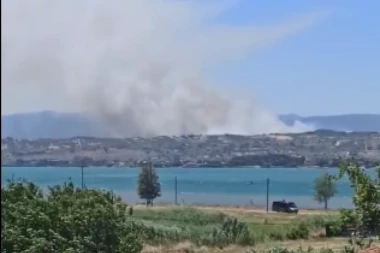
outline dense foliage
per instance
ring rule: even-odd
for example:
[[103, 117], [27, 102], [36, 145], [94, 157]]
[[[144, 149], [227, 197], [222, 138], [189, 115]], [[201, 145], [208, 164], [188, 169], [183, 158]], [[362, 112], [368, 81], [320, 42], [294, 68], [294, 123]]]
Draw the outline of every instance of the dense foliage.
[[305, 165], [305, 157], [301, 156], [300, 157], [280, 154], [269, 154], [265, 155], [249, 155], [235, 156], [230, 159], [225, 165], [230, 167], [243, 166], [254, 166], [269, 167], [273, 166], [290, 167], [294, 167], [301, 166]]
[[324, 173], [314, 181], [314, 192], [315, 190], [314, 196], [315, 200], [316, 200], [320, 203], [324, 203], [324, 206], [326, 210], [328, 207], [328, 200], [335, 195], [337, 191], [336, 184], [336, 183], [333, 177], [327, 173]]
[[159, 178], [152, 164], [153, 163], [146, 163], [141, 169], [138, 179], [138, 188], [137, 190], [139, 197], [146, 200], [147, 207], [149, 205], [153, 205], [153, 200], [161, 195], [161, 186], [159, 180]]
[[91, 252], [114, 253], [129, 252], [133, 253], [141, 251], [142, 245], [137, 237], [135, 224], [129, 220], [127, 207], [110, 192], [75, 188], [71, 182], [49, 188], [46, 195], [35, 184], [25, 181], [10, 182], [1, 189], [1, 203], [2, 207], [1, 220], [1, 252], [34, 253], [61, 253], [86, 253]]
[[358, 163], [354, 161], [348, 161], [340, 165], [339, 169], [340, 171], [339, 178], [341, 178], [345, 175], [347, 175], [352, 187], [354, 191], [353, 202], [355, 206], [355, 210], [342, 210], [341, 212], [342, 224], [349, 225], [366, 229], [372, 234], [378, 235], [380, 239], [380, 168], [376, 168], [376, 174], [375, 178], [371, 178], [369, 174], [359, 167]]

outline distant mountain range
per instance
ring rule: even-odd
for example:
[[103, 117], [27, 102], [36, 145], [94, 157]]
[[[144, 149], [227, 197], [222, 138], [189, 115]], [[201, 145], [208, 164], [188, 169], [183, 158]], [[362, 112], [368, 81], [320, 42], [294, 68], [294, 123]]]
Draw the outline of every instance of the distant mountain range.
[[62, 113], [45, 111], [43, 112], [29, 113], [2, 115], [1, 126], [1, 132], [2, 138], [9, 136], [10, 137], [27, 139], [48, 138], [70, 138], [76, 136], [95, 136], [100, 137], [101, 133], [97, 128], [96, 123], [94, 122], [84, 114], [74, 113]]
[[[89, 136], [104, 137], [104, 135], [96, 123], [84, 114], [76, 113], [60, 113], [48, 111], [44, 112], [2, 115], [1, 126], [1, 130], [2, 138], [8, 137], [33, 139], [40, 138], [68, 138], [76, 136]], [[304, 117], [294, 114], [289, 114], [285, 115], [279, 115], [279, 119], [286, 124], [291, 126], [297, 121], [311, 126], [315, 129], [322, 129], [340, 131], [371, 132], [380, 132], [380, 114], [352, 114], [328, 116], [314, 116]]]
[[286, 124], [291, 126], [297, 121], [310, 126], [316, 129], [321, 129], [339, 131], [367, 132], [380, 132], [380, 114], [345, 114], [341, 115], [319, 116], [310, 116], [304, 117], [294, 114], [287, 114], [285, 115], [279, 115], [279, 119]]

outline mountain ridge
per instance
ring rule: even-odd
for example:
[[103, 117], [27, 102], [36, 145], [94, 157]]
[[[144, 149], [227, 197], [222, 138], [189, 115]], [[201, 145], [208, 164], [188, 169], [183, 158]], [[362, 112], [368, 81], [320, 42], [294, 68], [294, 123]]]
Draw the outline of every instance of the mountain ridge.
[[[70, 138], [76, 136], [84, 136], [107, 137], [96, 122], [84, 113], [65, 113], [50, 111], [41, 111], [43, 112], [23, 113], [2, 115], [1, 126], [1, 130], [2, 138], [9, 137], [24, 139], [53, 138], [53, 139], [62, 138]], [[307, 125], [311, 126], [315, 129], [323, 129], [337, 131], [370, 132], [380, 132], [380, 114], [353, 114], [331, 115], [307, 116], [302, 116], [295, 114], [282, 114], [277, 116], [284, 123], [289, 126], [294, 125], [297, 121]]]
[[316, 129], [323, 129], [339, 131], [369, 132], [380, 132], [380, 114], [360, 114], [355, 114], [328, 115], [308, 116], [300, 116], [296, 114], [287, 114], [279, 115], [279, 119], [283, 122], [288, 125], [293, 125], [297, 121], [304, 123], [304, 124], [312, 126]]

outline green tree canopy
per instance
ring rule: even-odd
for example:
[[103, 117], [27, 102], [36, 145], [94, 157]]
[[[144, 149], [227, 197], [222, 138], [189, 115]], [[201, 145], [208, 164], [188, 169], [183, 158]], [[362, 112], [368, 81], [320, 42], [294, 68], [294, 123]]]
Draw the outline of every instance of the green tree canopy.
[[142, 245], [138, 239], [135, 231], [136, 225], [129, 220], [126, 205], [117, 198], [110, 192], [95, 190], [75, 188], [71, 182], [49, 188], [46, 195], [35, 184], [26, 181], [10, 182], [1, 189], [1, 252], [38, 253], [45, 252], [80, 253], [95, 252], [110, 253], [127, 252], [136, 253], [141, 251]]
[[159, 182], [159, 178], [154, 168], [151, 163], [146, 163], [141, 169], [138, 180], [138, 188], [137, 190], [139, 195], [141, 199], [145, 199], [147, 205], [153, 205], [153, 200], [156, 198], [161, 196], [161, 186]]
[[339, 168], [340, 171], [339, 178], [341, 178], [345, 175], [347, 175], [352, 187], [354, 191], [353, 200], [355, 206], [355, 210], [342, 210], [341, 215], [342, 221], [346, 223], [349, 222], [353, 225], [364, 227], [373, 233], [378, 235], [380, 239], [380, 168], [376, 169], [375, 177], [373, 178], [363, 169], [361, 169], [357, 162], [350, 160], [341, 164]]
[[315, 180], [314, 185], [314, 198], [320, 203], [324, 203], [324, 206], [326, 210], [328, 207], [328, 200], [332, 197], [337, 193], [336, 185], [336, 181], [335, 181], [333, 176], [332, 176], [327, 173], [325, 173]]

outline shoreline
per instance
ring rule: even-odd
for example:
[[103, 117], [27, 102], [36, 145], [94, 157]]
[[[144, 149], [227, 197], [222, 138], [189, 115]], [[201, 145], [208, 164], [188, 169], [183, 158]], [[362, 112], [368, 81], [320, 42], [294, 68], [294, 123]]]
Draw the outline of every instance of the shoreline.
[[[247, 169], [300, 169], [314, 169], [318, 170], [325, 169], [338, 169], [338, 167], [304, 166], [289, 167], [287, 166], [274, 166], [264, 167], [252, 165], [253, 166], [201, 166], [197, 167], [177, 166], [156, 166], [155, 169], [190, 169], [220, 169], [227, 168], [232, 169], [230, 168], [242, 169], [246, 168]], [[42, 166], [34, 165], [10, 165], [4, 164], [6, 165], [1, 165], [1, 168], [58, 168], [80, 168], [83, 166], [77, 165], [67, 166], [49, 165]], [[105, 166], [84, 166], [84, 168], [113, 168], [134, 169], [138, 169], [142, 167], [138, 166], [136, 167], [120, 166], [109, 166], [103, 165]], [[367, 170], [375, 169], [377, 167], [366, 167], [362, 166], [361, 168]]]
[[[159, 169], [174, 169], [172, 168], [179, 169], [209, 169], [213, 168], [217, 169], [228, 168], [236, 168], [259, 169], [274, 169], [278, 168], [283, 169], [337, 169], [337, 167], [331, 167], [309, 166], [299, 166], [295, 167], [281, 166], [274, 166], [264, 167], [252, 165], [253, 166], [201, 166], [197, 167], [175, 166], [157, 166], [154, 168]], [[80, 165], [64, 166], [59, 166], [51, 165], [47, 166], [33, 165], [12, 165], [2, 164], [1, 167], [4, 168], [80, 168], [81, 166]], [[114, 168], [137, 169], [142, 167], [136, 166], [138, 167], [118, 166], [109, 166], [103, 165], [105, 166], [83, 166], [86, 168]], [[370, 168], [364, 168], [367, 169], [372, 169]]]

